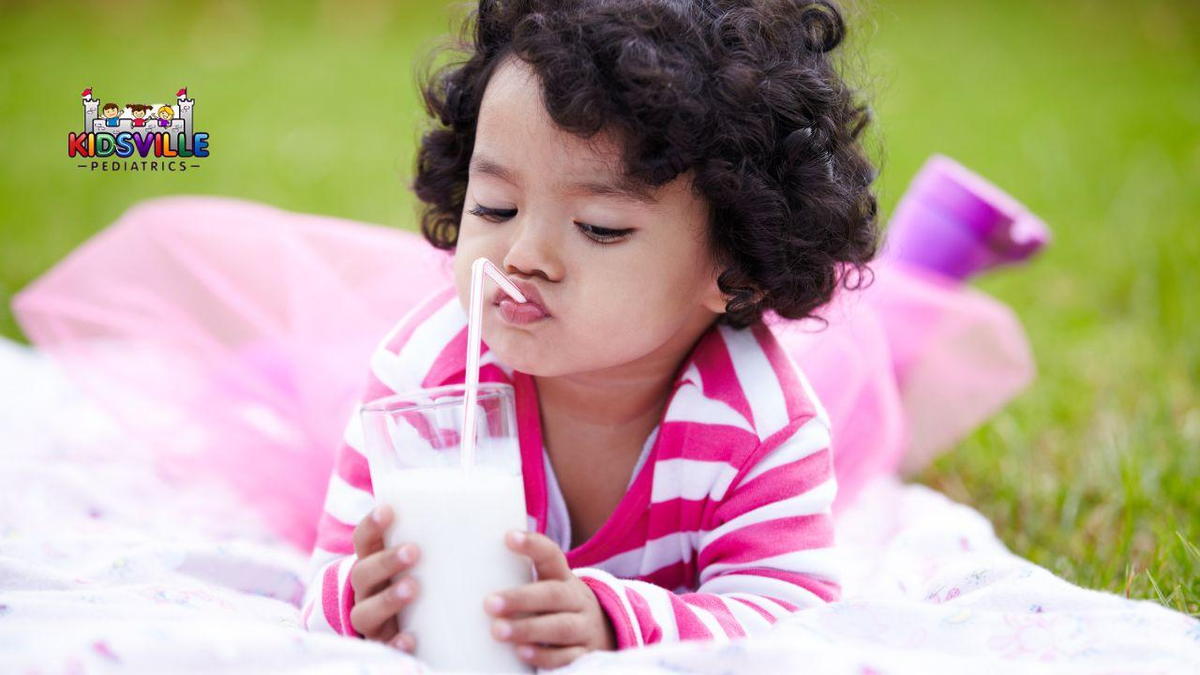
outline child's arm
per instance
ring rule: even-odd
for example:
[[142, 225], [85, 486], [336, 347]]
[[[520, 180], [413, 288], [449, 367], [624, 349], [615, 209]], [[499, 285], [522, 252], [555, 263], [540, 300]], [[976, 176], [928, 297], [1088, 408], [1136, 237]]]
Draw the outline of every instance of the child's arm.
[[749, 468], [732, 484], [698, 535], [697, 563], [700, 584], [696, 592], [678, 594], [648, 582], [618, 578], [598, 568], [577, 568], [572, 571], [592, 589], [615, 628], [618, 649], [653, 643], [712, 638], [721, 641], [762, 631], [787, 613], [838, 599], [840, 592], [833, 550], [834, 537], [831, 507], [836, 491], [831, 457], [829, 426], [823, 416], [795, 420], [760, 444], [747, 463]]

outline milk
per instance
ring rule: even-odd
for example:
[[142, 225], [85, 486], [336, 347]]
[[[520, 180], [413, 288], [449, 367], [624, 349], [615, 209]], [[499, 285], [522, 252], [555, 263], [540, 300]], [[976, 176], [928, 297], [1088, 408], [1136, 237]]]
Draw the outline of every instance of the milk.
[[434, 668], [505, 672], [534, 672], [516, 656], [514, 644], [493, 639], [490, 630], [493, 617], [485, 612], [482, 601], [490, 593], [530, 583], [533, 577], [529, 559], [508, 549], [504, 541], [507, 530], [524, 530], [528, 527], [521, 473], [500, 467], [477, 465], [468, 473], [453, 465], [384, 470], [372, 476], [376, 502], [391, 505], [397, 517], [384, 536], [388, 548], [411, 542], [420, 546], [421, 555], [413, 569], [394, 578], [394, 582], [409, 573], [419, 584], [417, 596], [399, 615], [400, 630], [413, 633], [416, 639], [415, 656]]

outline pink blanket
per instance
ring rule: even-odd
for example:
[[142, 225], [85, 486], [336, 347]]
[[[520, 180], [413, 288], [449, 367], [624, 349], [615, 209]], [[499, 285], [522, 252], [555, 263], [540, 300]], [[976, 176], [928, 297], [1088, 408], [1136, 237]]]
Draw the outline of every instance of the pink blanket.
[[[337, 442], [364, 378], [370, 350], [400, 316], [434, 286], [449, 280], [449, 257], [409, 231], [293, 212], [224, 197], [157, 198], [137, 205], [19, 293], [14, 302], [14, 313], [33, 343], [60, 363], [75, 381], [122, 422], [127, 433], [146, 442], [163, 475], [181, 485], [203, 476], [219, 478], [262, 514], [271, 527], [302, 550], [310, 550]], [[1031, 381], [1034, 368], [1023, 330], [1008, 307], [969, 287], [884, 256], [875, 266], [875, 283], [863, 292], [844, 292], [824, 311], [830, 326], [767, 315], [767, 321], [808, 377], [833, 419], [839, 494], [836, 509], [842, 511], [872, 478], [920, 467], [985, 420]]]

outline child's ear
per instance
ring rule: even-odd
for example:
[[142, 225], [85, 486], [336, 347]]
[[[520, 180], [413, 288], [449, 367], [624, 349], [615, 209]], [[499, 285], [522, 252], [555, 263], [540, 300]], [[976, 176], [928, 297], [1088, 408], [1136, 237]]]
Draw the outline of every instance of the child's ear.
[[720, 291], [717, 281], [720, 274], [720, 269], [712, 273], [706, 285], [701, 301], [704, 306], [715, 314], [722, 314], [726, 312], [726, 307], [730, 297]]

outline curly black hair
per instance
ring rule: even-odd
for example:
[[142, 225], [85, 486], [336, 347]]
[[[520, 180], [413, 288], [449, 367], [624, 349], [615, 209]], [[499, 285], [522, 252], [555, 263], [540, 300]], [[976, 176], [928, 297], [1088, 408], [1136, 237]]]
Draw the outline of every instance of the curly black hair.
[[428, 70], [421, 78], [425, 109], [438, 122], [421, 137], [412, 189], [424, 204], [421, 233], [435, 248], [452, 249], [456, 246], [479, 110], [486, 85], [497, 64], [510, 54], [528, 63], [540, 78], [544, 106], [558, 127], [586, 139], [607, 128], [618, 131], [626, 175], [648, 186], [657, 187], [692, 169], [693, 188], [710, 205], [709, 235], [721, 291], [731, 297], [717, 321], [739, 329], [757, 323], [768, 309], [789, 320], [808, 317], [830, 300], [840, 283], [852, 288], [862, 286], [878, 245], [877, 202], [871, 186], [877, 174], [859, 139], [872, 116], [835, 70], [830, 52], [843, 41], [847, 29], [840, 9], [828, 1], [744, 0], [481, 0], [463, 24], [459, 46], [467, 58]]

